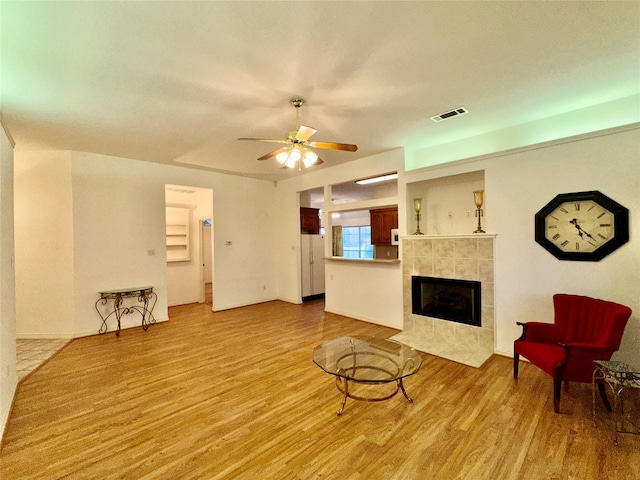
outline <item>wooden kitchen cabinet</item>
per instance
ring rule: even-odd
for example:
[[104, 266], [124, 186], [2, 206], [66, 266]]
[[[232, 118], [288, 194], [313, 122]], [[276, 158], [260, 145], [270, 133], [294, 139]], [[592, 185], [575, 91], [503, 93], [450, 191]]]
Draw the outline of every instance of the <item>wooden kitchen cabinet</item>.
[[301, 233], [314, 234], [320, 234], [320, 226], [319, 209], [304, 207], [300, 207], [300, 227]]
[[371, 245], [391, 245], [391, 230], [398, 228], [398, 210], [396, 206], [391, 208], [387, 208], [372, 210], [370, 212], [371, 236]]

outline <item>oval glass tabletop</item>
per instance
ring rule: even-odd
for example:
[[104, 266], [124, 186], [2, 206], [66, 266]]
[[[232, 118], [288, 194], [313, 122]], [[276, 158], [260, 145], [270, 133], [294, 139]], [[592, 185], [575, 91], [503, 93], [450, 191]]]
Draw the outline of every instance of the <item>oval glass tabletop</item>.
[[356, 336], [352, 337], [341, 337], [325, 341], [314, 349], [313, 356], [313, 361], [327, 373], [346, 379], [364, 383], [369, 382], [374, 383], [393, 382], [417, 373], [422, 363], [422, 357], [412, 348], [397, 341], [372, 337]]

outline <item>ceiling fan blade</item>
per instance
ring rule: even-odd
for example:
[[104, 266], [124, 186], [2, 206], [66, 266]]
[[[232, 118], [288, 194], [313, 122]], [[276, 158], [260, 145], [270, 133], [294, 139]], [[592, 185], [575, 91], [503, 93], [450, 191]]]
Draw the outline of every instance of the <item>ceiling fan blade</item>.
[[266, 160], [273, 157], [274, 156], [278, 155], [279, 153], [288, 151], [291, 148], [287, 146], [288, 147], [282, 147], [264, 155], [256, 160], [260, 160], [258, 161]]
[[296, 140], [303, 142], [307, 140], [313, 135], [317, 132], [317, 130], [311, 127], [303, 125], [302, 124], [299, 128], [297, 133], [295, 137]]
[[237, 140], [259, 141], [263, 142], [278, 143], [285, 143], [283, 144], [290, 143], [286, 140], [264, 139], [255, 138], [238, 138]]
[[319, 156], [316, 161], [313, 165], [316, 166], [314, 165], [319, 165], [323, 163], [324, 163], [322, 159]]
[[315, 148], [327, 149], [340, 150], [346, 151], [353, 152], [357, 151], [357, 145], [331, 142], [308, 142], [308, 146]]

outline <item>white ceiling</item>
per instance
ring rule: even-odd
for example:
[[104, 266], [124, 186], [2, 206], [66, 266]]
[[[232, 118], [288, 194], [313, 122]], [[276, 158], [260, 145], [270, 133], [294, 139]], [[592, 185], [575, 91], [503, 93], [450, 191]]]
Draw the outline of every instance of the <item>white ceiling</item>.
[[[17, 2], [1, 1], [1, 112], [18, 148], [49, 148], [85, 151], [163, 163], [230, 172], [277, 181], [299, 172], [276, 168], [274, 159], [258, 163], [255, 159], [279, 146], [275, 144], [237, 141], [237, 137], [282, 138], [295, 127], [295, 111], [288, 100], [295, 95], [305, 99], [300, 121], [319, 130], [312, 140], [358, 144], [358, 153], [318, 150], [327, 167], [415, 143], [435, 145], [637, 94], [640, 90], [640, 2], [449, 2], [167, 2]], [[463, 105], [471, 113], [439, 123], [431, 122], [429, 117]]]

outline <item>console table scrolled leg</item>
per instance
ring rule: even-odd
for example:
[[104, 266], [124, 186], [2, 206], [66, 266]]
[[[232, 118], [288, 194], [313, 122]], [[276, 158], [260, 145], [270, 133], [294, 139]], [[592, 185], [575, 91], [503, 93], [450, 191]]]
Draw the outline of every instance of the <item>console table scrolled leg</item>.
[[122, 295], [118, 293], [115, 297], [114, 304], [114, 310], [116, 317], [117, 321], [117, 325], [116, 336], [120, 337], [119, 336], [121, 328], [121, 317], [122, 311], [121, 313], [120, 307], [122, 303]]
[[97, 300], [94, 306], [102, 322], [98, 333], [101, 335], [107, 332], [108, 328], [106, 320], [107, 320], [108, 316], [106, 317], [102, 314], [98, 306], [98, 304], [105, 305], [107, 304], [107, 299], [103, 297], [101, 297], [101, 298]]
[[149, 299], [147, 294], [143, 291], [142, 291], [140, 295], [139, 300], [143, 303], [142, 314], [142, 322], [141, 322], [143, 330], [146, 331], [148, 328], [148, 324], [146, 321], [146, 319], [148, 311], [148, 307]]
[[402, 379], [399, 379], [398, 382], [403, 394], [408, 401], [412, 403], [413, 403], [413, 399], [410, 397], [408, 395], [405, 389]]
[[147, 326], [155, 324], [155, 319], [153, 316], [153, 310], [157, 301], [157, 295], [152, 291], [147, 294], [147, 306], [145, 306], [146, 310], [146, 322]]

